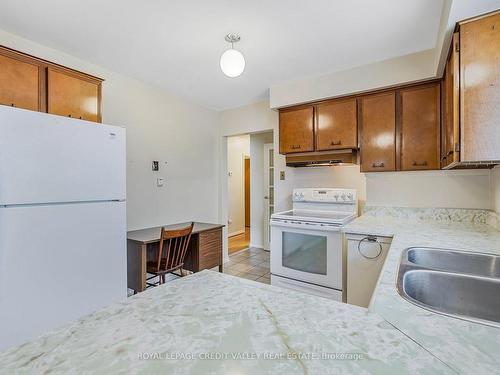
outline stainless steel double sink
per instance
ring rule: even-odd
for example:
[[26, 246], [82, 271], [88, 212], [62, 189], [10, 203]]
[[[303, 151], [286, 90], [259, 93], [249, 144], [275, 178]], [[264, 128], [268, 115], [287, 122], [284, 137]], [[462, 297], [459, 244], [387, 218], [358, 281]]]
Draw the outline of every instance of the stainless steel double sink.
[[421, 247], [413, 247], [404, 250], [402, 255], [398, 273], [397, 288], [400, 295], [410, 302], [425, 309], [448, 316], [500, 328], [500, 256], [486, 253], [465, 252], [457, 250]]

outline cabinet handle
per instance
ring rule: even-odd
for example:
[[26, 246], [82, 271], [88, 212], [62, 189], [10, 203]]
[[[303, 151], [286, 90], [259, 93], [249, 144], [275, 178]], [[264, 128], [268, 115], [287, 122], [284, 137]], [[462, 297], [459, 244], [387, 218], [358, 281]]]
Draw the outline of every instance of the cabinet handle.
[[428, 165], [427, 161], [422, 161], [424, 162], [419, 163], [416, 161], [414, 161], [413, 164], [413, 166], [426, 166]]
[[[381, 254], [383, 249], [381, 244], [376, 237], [369, 236], [362, 238], [358, 243], [358, 244], [357, 248], [360, 255], [367, 259], [374, 259], [378, 258]], [[366, 241], [373, 243], [377, 243], [379, 246], [379, 251], [377, 255], [373, 257], [370, 257], [366, 255], [361, 251], [360, 246], [362, 242], [363, 242]]]
[[449, 156], [453, 155], [454, 151], [452, 150], [450, 150], [447, 155], [448, 156]]
[[441, 161], [445, 161], [447, 159], [447, 155], [445, 155], [441, 157]]
[[382, 162], [378, 162], [380, 163], [373, 163], [372, 166], [374, 168], [382, 168], [386, 165]]
[[341, 140], [337, 141], [332, 141], [330, 145], [333, 146], [341, 145]]
[[294, 149], [300, 149], [301, 147], [301, 145], [292, 145], [291, 148]]

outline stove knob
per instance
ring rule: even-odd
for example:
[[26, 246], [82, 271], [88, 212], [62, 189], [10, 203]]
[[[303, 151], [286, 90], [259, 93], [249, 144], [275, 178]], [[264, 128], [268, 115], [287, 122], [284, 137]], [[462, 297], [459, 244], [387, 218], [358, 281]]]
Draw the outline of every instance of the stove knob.
[[339, 195], [337, 194], [335, 194], [334, 197], [337, 202], [339, 198]]
[[348, 193], [347, 196], [350, 201], [354, 200], [353, 199], [353, 194], [352, 193]]
[[341, 195], [343, 201], [346, 201], [347, 199], [346, 195], [344, 194]]

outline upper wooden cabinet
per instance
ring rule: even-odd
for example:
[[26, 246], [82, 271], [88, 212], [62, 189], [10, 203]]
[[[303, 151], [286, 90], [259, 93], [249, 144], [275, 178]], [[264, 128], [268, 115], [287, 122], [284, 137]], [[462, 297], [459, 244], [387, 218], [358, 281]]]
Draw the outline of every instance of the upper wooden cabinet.
[[279, 115], [279, 127], [280, 153], [283, 154], [303, 152], [314, 151], [314, 109], [312, 105], [304, 107], [282, 110]]
[[424, 85], [406, 88], [398, 91], [398, 98], [399, 102], [397, 106], [399, 111], [400, 125], [400, 158], [400, 170], [415, 170], [436, 169], [440, 168], [440, 94], [440, 84], [437, 82], [430, 85]]
[[41, 86], [40, 82], [42, 73], [39, 65], [28, 60], [10, 53], [0, 54], [0, 104], [31, 110], [38, 111], [42, 110]]
[[83, 73], [0, 46], [0, 104], [49, 113], [96, 122], [101, 122], [101, 89], [102, 79]]
[[316, 120], [316, 150], [321, 151], [351, 148], [357, 148], [357, 110], [355, 98], [334, 100], [323, 103], [317, 105], [315, 110]]
[[100, 97], [100, 81], [93, 79], [68, 71], [55, 68], [48, 68], [48, 112], [53, 114], [81, 119], [97, 122], [101, 122], [99, 109]]
[[394, 91], [363, 96], [358, 99], [358, 116], [360, 132], [361, 172], [384, 171], [396, 171], [396, 105], [395, 101], [396, 95]]
[[452, 47], [449, 58], [446, 65], [442, 85], [442, 114], [441, 153], [441, 167], [445, 168], [460, 161], [460, 135], [459, 112], [459, 32], [453, 35]]
[[500, 40], [500, 12], [464, 22], [459, 24], [460, 42], [460, 108], [461, 134], [460, 161], [468, 163], [490, 161], [500, 161]]

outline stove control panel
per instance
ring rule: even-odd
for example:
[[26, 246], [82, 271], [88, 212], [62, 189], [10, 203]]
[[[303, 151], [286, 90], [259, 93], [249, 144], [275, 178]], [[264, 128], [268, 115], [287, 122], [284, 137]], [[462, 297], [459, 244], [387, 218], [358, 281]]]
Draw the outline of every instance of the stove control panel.
[[356, 190], [350, 189], [317, 188], [304, 188], [302, 189], [294, 189], [292, 198], [294, 202], [308, 202], [329, 203], [333, 204], [338, 203], [355, 204], [357, 199]]

